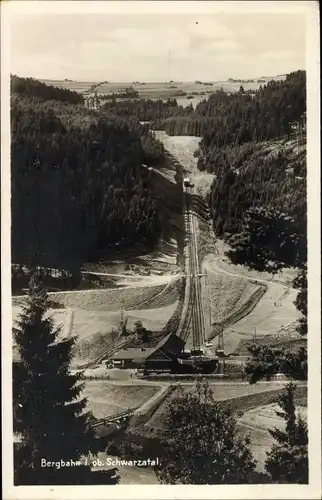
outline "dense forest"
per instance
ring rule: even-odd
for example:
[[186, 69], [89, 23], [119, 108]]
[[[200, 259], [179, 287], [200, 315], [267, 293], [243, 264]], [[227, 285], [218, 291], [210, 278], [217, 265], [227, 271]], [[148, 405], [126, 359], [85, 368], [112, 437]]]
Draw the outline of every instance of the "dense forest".
[[[298, 231], [306, 232], [306, 176], [305, 151], [286, 145], [277, 147], [269, 146], [268, 140], [293, 140], [295, 133], [302, 141], [305, 136], [306, 77], [304, 70], [288, 74], [284, 81], [272, 81], [261, 87], [251, 95], [241, 90], [231, 95], [219, 89], [206, 100], [199, 103], [196, 108], [179, 106], [175, 99], [153, 101], [148, 99], [115, 101], [108, 102], [98, 111], [85, 109], [80, 102], [73, 101], [75, 93], [50, 87], [35, 80], [12, 77], [12, 149], [13, 261], [22, 262], [32, 253], [60, 262], [60, 256], [76, 255], [75, 260], [93, 259], [105, 249], [141, 243], [153, 246], [158, 239], [160, 224], [155, 203], [149, 184], [148, 172], [141, 168], [141, 163], [154, 166], [164, 161], [164, 147], [150, 133], [149, 128], [164, 128], [168, 134], [197, 135], [202, 137], [197, 155], [199, 169], [216, 174], [208, 198], [213, 217], [213, 226], [216, 236], [226, 238], [240, 231], [247, 210], [258, 206], [275, 208], [294, 217]], [[37, 210], [41, 203], [44, 210]]]
[[161, 227], [156, 207], [156, 201], [149, 184], [149, 172], [141, 164], [158, 158], [164, 153], [161, 145], [155, 141], [146, 128], [140, 126], [138, 122], [127, 123], [120, 117], [98, 116], [82, 108], [78, 117], [77, 106], [68, 106], [64, 103], [42, 100], [40, 95], [30, 95], [12, 94], [11, 111], [12, 143], [11, 147], [12, 209], [12, 262], [24, 264], [31, 263], [60, 269], [77, 270], [83, 262], [103, 257], [106, 251], [132, 247], [152, 248], [158, 241]]
[[[241, 135], [242, 127], [236, 127], [231, 124], [225, 129], [213, 129], [204, 135], [200, 144], [198, 168], [215, 174], [210, 196], [210, 203], [212, 210], [214, 231], [217, 236], [224, 237], [239, 232], [248, 209], [259, 206], [268, 208], [272, 206], [276, 209], [293, 217], [298, 231], [304, 233], [306, 229], [306, 152], [303, 146], [306, 131], [305, 122], [306, 101], [305, 72], [300, 71], [289, 75], [282, 83], [271, 82], [257, 92], [253, 101], [256, 107], [246, 108], [242, 119], [235, 116], [236, 123], [248, 124], [249, 133]], [[235, 117], [227, 111], [222, 117], [223, 122], [228, 115], [228, 122]], [[270, 145], [267, 141], [275, 136], [275, 144]], [[242, 103], [244, 96], [239, 96]], [[296, 149], [296, 139], [299, 145]]]
[[192, 135], [202, 137], [200, 148], [200, 164], [210, 172], [208, 164], [213, 156], [217, 154], [217, 150], [230, 144], [242, 144], [250, 142], [258, 142], [284, 136], [291, 137], [294, 132], [295, 123], [301, 134], [305, 126], [306, 86], [306, 79], [305, 70], [288, 74], [285, 80], [277, 81], [272, 80], [251, 93], [240, 88], [239, 92], [228, 93], [221, 89], [211, 94], [209, 98], [200, 102], [195, 110], [191, 104], [185, 107], [178, 105], [176, 99], [170, 97], [167, 101], [146, 99], [128, 100], [119, 101], [115, 99], [104, 105], [102, 109], [110, 114], [127, 118], [134, 118], [140, 121], [149, 121], [151, 129], [164, 130], [170, 135]]
[[221, 147], [233, 143], [241, 144], [252, 141], [260, 141], [291, 134], [292, 130], [292, 123], [299, 122], [303, 127], [303, 114], [305, 110], [306, 100], [305, 71], [297, 71], [288, 75], [284, 81], [270, 81], [252, 94], [243, 91], [242, 86], [239, 92], [229, 94], [223, 90], [218, 90], [207, 99], [199, 103], [195, 110], [191, 109], [186, 115], [168, 117], [158, 116], [153, 125], [156, 129], [162, 128], [170, 135], [193, 135], [202, 137], [201, 152], [205, 154], [210, 149]]
[[[256, 207], [273, 207], [282, 213], [286, 213], [294, 218], [298, 231], [305, 232], [306, 224], [306, 156], [303, 150], [295, 154], [286, 149], [282, 152], [274, 153], [260, 144], [246, 148], [234, 147], [220, 153], [224, 158], [223, 162], [218, 161], [215, 178], [212, 185], [209, 201], [212, 211], [214, 232], [219, 237], [224, 237], [237, 233], [241, 230], [247, 210]], [[213, 160], [215, 166], [215, 157]]]
[[132, 117], [140, 121], [153, 121], [151, 122], [160, 121], [169, 118], [188, 116], [193, 113], [193, 109], [192, 105], [186, 106], [188, 107], [179, 106], [175, 98], [169, 98], [167, 101], [146, 99], [116, 101], [116, 98], [111, 102], [105, 104], [102, 109], [110, 114], [127, 118]]
[[178, 105], [175, 98], [170, 98], [166, 101], [146, 99], [128, 100], [118, 101], [114, 99], [110, 102], [105, 104], [102, 109], [110, 114], [142, 121], [150, 121], [150, 128], [164, 130], [170, 135], [192, 135], [202, 137], [200, 151], [200, 160], [207, 169], [207, 163], [217, 149], [232, 144], [243, 144], [249, 142], [256, 142], [284, 136], [291, 137], [296, 123], [302, 133], [305, 125], [306, 91], [306, 76], [305, 71], [299, 71], [288, 74], [285, 80], [277, 81], [272, 80], [251, 93], [240, 88], [239, 92], [228, 93], [221, 89], [211, 94], [209, 98], [202, 101], [195, 108], [191, 105], [184, 107]]

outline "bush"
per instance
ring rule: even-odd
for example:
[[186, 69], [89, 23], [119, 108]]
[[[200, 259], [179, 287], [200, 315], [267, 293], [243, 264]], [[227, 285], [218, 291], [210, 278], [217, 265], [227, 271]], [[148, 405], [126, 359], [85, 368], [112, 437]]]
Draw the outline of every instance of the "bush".
[[272, 348], [266, 345], [262, 346], [253, 345], [247, 349], [252, 355], [253, 359], [246, 364], [245, 371], [251, 384], [255, 383], [262, 379], [271, 380], [277, 373], [281, 373], [288, 377], [297, 380], [307, 380], [307, 350], [303, 347], [299, 348], [298, 351], [287, 350], [276, 348]]

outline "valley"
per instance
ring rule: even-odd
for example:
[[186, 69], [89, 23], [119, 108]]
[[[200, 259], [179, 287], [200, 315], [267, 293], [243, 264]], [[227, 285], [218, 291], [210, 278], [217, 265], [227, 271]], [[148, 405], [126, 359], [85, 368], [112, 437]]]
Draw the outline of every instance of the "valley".
[[[271, 121], [281, 128], [275, 133], [263, 117], [261, 98], [264, 111], [270, 98], [283, 82], [270, 81], [262, 91], [253, 82], [243, 83], [244, 91], [239, 90], [240, 82], [229, 82], [209, 90], [210, 85], [180, 85], [180, 90], [210, 97], [186, 111], [183, 102], [164, 101], [175, 97], [167, 86], [133, 83], [141, 104], [119, 106], [115, 100], [112, 107], [87, 109], [85, 103], [57, 105], [59, 110], [52, 125], [49, 112], [52, 81], [40, 88], [49, 98], [40, 101], [34, 112], [29, 94], [13, 98], [13, 114], [16, 125], [13, 160], [14, 263], [12, 313], [14, 326], [30, 302], [27, 292], [29, 271], [49, 283], [47, 318], [57, 331], [56, 344], [74, 339], [69, 361], [70, 375], [84, 379], [83, 393], [92, 416], [91, 425], [101, 443], [100, 456], [109, 455], [106, 445], [110, 438], [148, 448], [154, 439], [161, 441], [166, 431], [166, 414], [180, 392], [195, 394], [201, 381], [207, 380], [215, 402], [225, 408], [231, 404], [238, 431], [243, 436], [250, 434], [250, 448], [257, 463], [256, 472], [264, 473], [265, 452], [273, 442], [267, 429], [282, 419], [275, 417], [276, 403], [290, 377], [282, 362], [272, 373], [263, 373], [257, 383], [250, 384], [247, 369], [255, 361], [249, 348], [280, 348], [293, 353], [299, 348], [306, 349], [306, 336], [298, 333], [299, 321], [305, 319], [305, 307], [298, 307], [299, 288], [293, 282], [304, 265], [301, 243], [292, 241], [299, 249], [291, 264], [282, 252], [277, 272], [270, 270], [278, 251], [265, 242], [269, 255], [264, 264], [255, 260], [262, 250], [256, 239], [255, 258], [247, 253], [243, 264], [231, 257], [231, 251], [241, 250], [236, 241], [247, 228], [249, 213], [258, 208], [269, 211], [274, 203], [293, 216], [296, 233], [303, 222], [305, 146], [298, 136], [292, 137], [287, 120], [281, 121], [272, 113]], [[121, 91], [118, 83], [81, 84], [69, 82], [55, 82], [58, 88], [70, 89], [74, 100], [94, 92], [97, 96]], [[154, 472], [124, 469], [123, 482], [154, 483], [156, 479]], [[296, 408], [305, 415], [307, 382], [301, 373], [296, 390]], [[235, 110], [244, 110], [254, 121], [240, 123]], [[18, 365], [24, 352], [14, 341], [13, 358]], [[44, 205], [41, 211], [29, 202], [30, 192]], [[36, 137], [45, 152], [43, 156], [35, 145]], [[19, 181], [29, 176], [33, 173], [30, 185]], [[261, 228], [245, 239], [264, 234]], [[87, 120], [73, 120], [78, 113]], [[252, 104], [254, 95], [258, 106]]]

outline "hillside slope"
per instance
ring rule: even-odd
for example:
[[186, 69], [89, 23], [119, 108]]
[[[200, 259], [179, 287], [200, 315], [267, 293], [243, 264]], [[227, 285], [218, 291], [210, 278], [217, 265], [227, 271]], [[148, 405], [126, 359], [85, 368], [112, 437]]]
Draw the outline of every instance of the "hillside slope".
[[[278, 279], [267, 273], [248, 272], [246, 267], [229, 264], [219, 256], [208, 254], [204, 261], [204, 267], [208, 276], [212, 276], [210, 291], [214, 296], [211, 302], [214, 313], [214, 322], [225, 324], [224, 339], [224, 348], [226, 353], [233, 353], [245, 339], [253, 339], [255, 333], [257, 339], [272, 335], [297, 338], [296, 328], [297, 322], [301, 315], [294, 304], [298, 291], [290, 286], [290, 272], [280, 273]], [[247, 299], [261, 287], [265, 287], [265, 291], [254, 304], [245, 316], [235, 321], [225, 323], [231, 312], [230, 303], [234, 303], [234, 311], [247, 303]], [[236, 300], [242, 290], [242, 296]]]

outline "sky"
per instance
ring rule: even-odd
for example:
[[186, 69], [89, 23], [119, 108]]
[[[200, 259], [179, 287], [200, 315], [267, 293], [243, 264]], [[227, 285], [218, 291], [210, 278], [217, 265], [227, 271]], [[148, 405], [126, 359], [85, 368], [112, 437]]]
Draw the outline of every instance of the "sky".
[[81, 81], [99, 81], [122, 82], [142, 81], [146, 82], [181, 81], [219, 81], [231, 78], [247, 78], [278, 75], [306, 67], [305, 60], [305, 15], [297, 13], [247, 13], [182, 14], [115, 14], [111, 13], [91, 14], [15, 14], [10, 21], [10, 72], [21, 76], [48, 79], [69, 79]]

